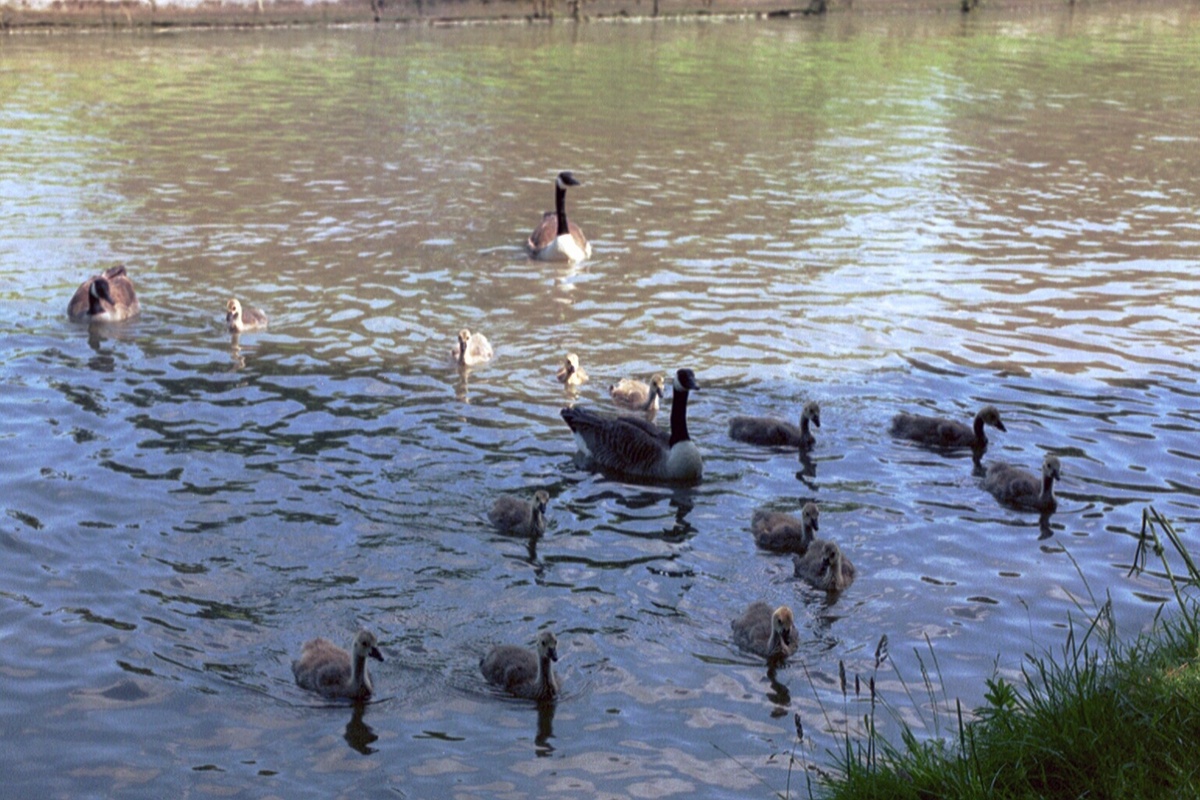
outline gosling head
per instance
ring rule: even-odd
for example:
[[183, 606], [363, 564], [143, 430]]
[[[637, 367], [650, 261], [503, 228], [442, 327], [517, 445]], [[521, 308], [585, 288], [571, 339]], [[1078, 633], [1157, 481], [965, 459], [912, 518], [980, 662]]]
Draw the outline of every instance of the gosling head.
[[356, 659], [363, 659], [370, 657], [381, 662], [384, 661], [380, 650], [377, 645], [377, 640], [374, 634], [365, 630], [360, 630], [355, 637], [353, 645], [353, 654]]
[[673, 384], [674, 391], [682, 391], [699, 390], [699, 385], [696, 380], [693, 370], [686, 368], [682, 368], [677, 371]]
[[985, 424], [992, 426], [1003, 432], [1007, 430], [1001, 419], [999, 412], [993, 405], [986, 405], [980, 411], [978, 415], [979, 419]]
[[557, 639], [554, 633], [550, 631], [543, 631], [538, 636], [536, 642], [537, 650], [541, 658], [548, 658], [552, 661], [556, 662], [558, 660]]
[[571, 171], [561, 171], [556, 178], [556, 186], [560, 189], [564, 190], [570, 186], [578, 186], [582, 185], [573, 175]]
[[792, 633], [794, 626], [794, 616], [792, 611], [787, 605], [776, 608], [773, 612], [771, 618], [772, 629], [775, 636], [783, 645], [785, 650], [789, 652], [795, 648], [797, 643], [793, 640]]
[[1042, 469], [1043, 478], [1047, 480], [1061, 480], [1061, 464], [1059, 458], [1052, 454], [1047, 454], [1044, 458]]
[[586, 374], [581, 369], [579, 359], [576, 353], [567, 353], [563, 364], [556, 373], [556, 377], [559, 382], [566, 383], [572, 380], [574, 375], [576, 381], [586, 380]]
[[807, 419], [812, 425], [819, 428], [821, 426], [820, 419], [820, 409], [819, 404], [815, 401], [807, 401], [802, 409], [801, 418], [801, 422]]
[[231, 323], [238, 321], [242, 315], [242, 307], [239, 301], [235, 298], [230, 298], [227, 302], [226, 306], [227, 312], [226, 319]]
[[665, 380], [664, 376], [660, 374], [655, 374], [650, 381], [650, 390], [651, 394], [661, 398], [664, 396], [665, 388]]
[[544, 490], [539, 490], [535, 492], [533, 504], [534, 510], [538, 513], [544, 514], [547, 508], [550, 497], [548, 493]]
[[819, 508], [815, 503], [809, 502], [802, 508], [801, 515], [802, 526], [804, 530], [808, 532], [808, 538], [812, 539], [812, 534], [819, 531]]

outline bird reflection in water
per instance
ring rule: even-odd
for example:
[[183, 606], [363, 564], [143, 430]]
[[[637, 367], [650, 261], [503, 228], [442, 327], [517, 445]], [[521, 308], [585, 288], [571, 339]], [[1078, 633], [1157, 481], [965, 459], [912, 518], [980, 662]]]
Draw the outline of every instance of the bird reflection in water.
[[544, 757], [552, 755], [556, 749], [549, 743], [553, 736], [553, 721], [557, 703], [554, 699], [539, 701], [537, 708], [537, 733], [535, 739], [536, 754], [540, 757]]
[[372, 755], [377, 749], [371, 746], [379, 737], [374, 733], [373, 729], [363, 721], [363, 717], [367, 703], [360, 701], [354, 703], [352, 716], [346, 726], [344, 733], [344, 739], [351, 748], [364, 755]]

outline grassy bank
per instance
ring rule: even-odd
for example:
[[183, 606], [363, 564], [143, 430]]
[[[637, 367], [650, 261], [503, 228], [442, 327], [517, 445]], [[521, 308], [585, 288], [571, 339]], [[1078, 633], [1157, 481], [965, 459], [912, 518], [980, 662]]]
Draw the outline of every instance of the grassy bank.
[[838, 772], [797, 791], [793, 774], [786, 794], [846, 800], [864, 798], [1200, 798], [1200, 622], [1200, 607], [1192, 592], [1200, 583], [1196, 567], [1171, 526], [1151, 508], [1146, 511], [1134, 570], [1161, 560], [1177, 601], [1152, 632], [1124, 645], [1114, 640], [1108, 603], [1101, 606], [1090, 623], [1072, 631], [1060, 655], [1028, 659], [1019, 686], [998, 678], [989, 680], [985, 704], [972, 715], [958, 713], [949, 738], [921, 741], [902, 723], [899, 743], [888, 742], [875, 732], [876, 704], [862, 721], [866, 733], [858, 739], [847, 735], [843, 752], [837, 754]]

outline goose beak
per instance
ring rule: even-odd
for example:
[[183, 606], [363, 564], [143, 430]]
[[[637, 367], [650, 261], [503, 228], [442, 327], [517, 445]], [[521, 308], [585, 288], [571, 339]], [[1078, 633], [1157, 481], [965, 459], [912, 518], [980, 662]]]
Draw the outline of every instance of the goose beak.
[[997, 419], [995, 423], [995, 427], [999, 430], [1003, 432], [1007, 432], [1006, 428], [1002, 421]]

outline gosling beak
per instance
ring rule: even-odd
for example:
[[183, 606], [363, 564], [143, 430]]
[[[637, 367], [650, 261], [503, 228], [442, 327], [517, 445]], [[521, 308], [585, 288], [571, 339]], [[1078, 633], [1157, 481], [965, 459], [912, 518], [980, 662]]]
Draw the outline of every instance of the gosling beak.
[[372, 647], [368, 654], [372, 658], [383, 663], [384, 659], [379, 648], [376, 646]]
[[1006, 428], [1002, 421], [996, 420], [995, 427], [999, 430], [1003, 432], [1007, 432]]

